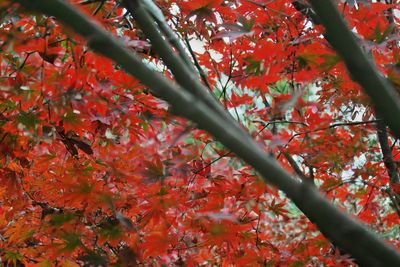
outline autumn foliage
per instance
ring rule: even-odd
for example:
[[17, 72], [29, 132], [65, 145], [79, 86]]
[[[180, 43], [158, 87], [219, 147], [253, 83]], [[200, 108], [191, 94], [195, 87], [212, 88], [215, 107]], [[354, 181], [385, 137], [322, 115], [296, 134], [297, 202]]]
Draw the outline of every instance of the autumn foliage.
[[[87, 41], [53, 17], [30, 11], [11, 1], [0, 1], [0, 259], [7, 266], [258, 266], [350, 266], [356, 264], [351, 256], [339, 249], [321, 234], [314, 223], [305, 217], [283, 193], [263, 182], [255, 171], [205, 131], [197, 129], [195, 124], [174, 114], [174, 110], [111, 60], [88, 48]], [[399, 248], [400, 182], [397, 165], [400, 160], [400, 148], [397, 140], [375, 112], [371, 101], [349, 74], [343, 62], [324, 37], [324, 28], [304, 8], [306, 1], [219, 0], [155, 1], [199, 72], [199, 78], [238, 122], [248, 131], [269, 156], [274, 158], [295, 177], [313, 185], [336, 206], [364, 223], [393, 246]], [[396, 88], [400, 88], [399, 22], [396, 1], [365, 3], [370, 1], [351, 1], [337, 4], [364, 51], [373, 58], [379, 70]], [[119, 39], [156, 71], [172, 80], [173, 74], [167, 69], [135, 20], [118, 0], [74, 0], [69, 2]]]

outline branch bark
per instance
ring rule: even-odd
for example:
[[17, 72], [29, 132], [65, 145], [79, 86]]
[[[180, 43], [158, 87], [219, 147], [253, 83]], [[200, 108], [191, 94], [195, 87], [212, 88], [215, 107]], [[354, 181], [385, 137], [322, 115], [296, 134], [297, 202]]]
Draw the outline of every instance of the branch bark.
[[393, 158], [392, 152], [388, 141], [389, 136], [388, 135], [385, 123], [382, 121], [378, 121], [377, 124], [377, 134], [381, 149], [384, 163], [390, 178], [390, 183], [393, 184], [400, 183], [400, 180], [399, 175], [397, 169], [397, 165]]
[[294, 179], [273, 160], [268, 157], [263, 150], [241, 127], [229, 120], [224, 120], [219, 111], [212, 109], [188, 91], [176, 86], [148, 67], [131, 51], [125, 48], [122, 43], [68, 3], [61, 0], [16, 0], [24, 6], [54, 16], [60, 21], [69, 26], [88, 40], [91, 48], [115, 61], [128, 73], [134, 76], [147, 86], [155, 93], [173, 105], [177, 113], [197, 123], [202, 128], [208, 131], [216, 138], [259, 172], [264, 181], [276, 186], [288, 195], [294, 202], [311, 220], [317, 224], [322, 233], [342, 248], [347, 251], [362, 264], [366, 266], [400, 266], [400, 256], [396, 250], [381, 240], [373, 233], [365, 227], [340, 211], [320, 195], [318, 191], [307, 183], [298, 182]]
[[[351, 64], [349, 61], [349, 57], [353, 56], [352, 51], [345, 47], [341, 43], [338, 37], [328, 31], [328, 26], [331, 28], [334, 26], [329, 23], [337, 23], [340, 19], [342, 23], [341, 27], [347, 28], [336, 9], [336, 14], [330, 14], [335, 17], [337, 21], [335, 22], [329, 20], [333, 17], [328, 17], [326, 10], [323, 9], [319, 12], [322, 14], [317, 14], [311, 7], [298, 0], [292, 2], [293, 6], [300, 12], [307, 17], [312, 20], [313, 23], [317, 25], [324, 24], [327, 29], [327, 31], [324, 37], [331, 45], [337, 49], [341, 45], [343, 51], [347, 53], [345, 58], [346, 64]], [[397, 165], [393, 158], [391, 150], [388, 141], [388, 135], [385, 122], [380, 119], [376, 120], [377, 126], [377, 133], [383, 157], [384, 163], [389, 175], [391, 185], [395, 184], [400, 182], [399, 175], [397, 169]], [[400, 214], [399, 211], [400, 196], [396, 195], [391, 192], [387, 192], [390, 193], [390, 198], [397, 213]], [[371, 80], [367, 77], [363, 77], [363, 75], [369, 75], [361, 73], [357, 78], [352, 68], [348, 65], [348, 70], [359, 83], [364, 86], [361, 82], [360, 79], [364, 80], [364, 84]], [[348, 42], [352, 39], [354, 43], [357, 37], [350, 31], [346, 29], [347, 33], [346, 38], [351, 38], [346, 41]], [[395, 93], [393, 88], [388, 88], [389, 94], [393, 94], [394, 102], [398, 103], [398, 95]], [[363, 56], [361, 48], [359, 50], [357, 56], [354, 60], [361, 57], [368, 61], [368, 59], [365, 54]], [[390, 85], [374, 68], [373, 70], [378, 77], [378, 78]], [[388, 19], [390, 23], [393, 23], [393, 15], [389, 13]], [[326, 21], [329, 25], [325, 25], [322, 19], [318, 16], [325, 16]], [[375, 101], [375, 105], [378, 109], [377, 101], [384, 103], [382, 99], [378, 99]], [[370, 87], [368, 90], [378, 92], [378, 89]], [[366, 73], [365, 70], [357, 70], [360, 72], [364, 71]], [[367, 88], [364, 87], [365, 90], [368, 94]], [[387, 118], [384, 119], [387, 123]], [[392, 117], [395, 119], [396, 115]]]
[[356, 41], [354, 34], [348, 28], [344, 20], [340, 14], [336, 6], [332, 0], [310, 0], [311, 4], [319, 22], [324, 26], [326, 31], [325, 35], [327, 40], [343, 59], [349, 72], [354, 80], [359, 83], [372, 100], [378, 113], [382, 116], [397, 138], [400, 137], [400, 106], [400, 100], [395, 90], [386, 78], [379, 73], [375, 65], [364, 53]]
[[397, 164], [394, 160], [391, 148], [388, 141], [389, 136], [388, 136], [386, 124], [382, 121], [377, 121], [377, 134], [383, 157], [383, 161], [389, 176], [390, 180], [390, 188], [388, 188], [388, 193], [392, 202], [393, 206], [398, 214], [400, 215], [400, 208], [399, 210], [400, 202], [400, 195], [393, 192], [392, 191], [393, 186], [400, 184], [400, 177], [397, 168]]
[[212, 88], [207, 79], [206, 73], [204, 71], [200, 65], [194, 52], [190, 44], [190, 42], [187, 36], [185, 36], [184, 39], [188, 49], [193, 59], [195, 66], [198, 71], [201, 78], [203, 82], [208, 88], [210, 90], [212, 90]]
[[[124, 4], [127, 9], [133, 16], [143, 31], [150, 40], [152, 45], [172, 72], [177, 81], [182, 86], [183, 90], [187, 90], [202, 100], [202, 101], [226, 120], [230, 120], [232, 122], [236, 122], [231, 115], [225, 111], [213, 94], [204, 86], [199, 82], [197, 75], [194, 75], [194, 67], [192, 63], [188, 66], [190, 59], [183, 60], [179, 57], [176, 54], [167, 41], [163, 37], [161, 33], [157, 28], [154, 20], [147, 11], [145, 3], [135, 0], [130, 1], [124, 0]], [[163, 32], [168, 32], [165, 28]], [[183, 57], [187, 58], [186, 53]]]
[[292, 156], [288, 153], [283, 153], [283, 154], [295, 172], [300, 178], [303, 181], [310, 184], [314, 185], [314, 182], [312, 177], [308, 177], [300, 168], [300, 167]]

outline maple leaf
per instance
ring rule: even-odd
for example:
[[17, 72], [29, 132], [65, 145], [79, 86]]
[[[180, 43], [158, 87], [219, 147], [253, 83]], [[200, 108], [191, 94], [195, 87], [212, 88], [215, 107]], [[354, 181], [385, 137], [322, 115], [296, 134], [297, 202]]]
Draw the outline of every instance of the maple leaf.
[[[172, 265], [251, 266], [356, 265], [356, 260], [337, 249], [333, 253], [329, 242], [317, 229], [326, 230], [318, 221], [318, 198], [310, 212], [306, 193], [294, 199], [307, 215], [316, 214], [311, 223], [288, 198], [305, 186], [297, 177], [307, 176], [314, 180], [314, 187], [340, 208], [356, 215], [395, 247], [400, 247], [397, 237], [399, 233], [399, 183], [395, 180], [400, 149], [394, 131], [384, 128], [385, 138], [377, 138], [376, 123], [382, 120], [376, 115], [375, 98], [368, 99], [350, 74], [343, 54], [335, 52], [315, 10], [304, 1], [228, 1], [216, 0], [138, 1], [152, 23], [144, 23], [123, 4], [134, 1], [98, 0], [51, 1], [17, 0], [30, 6], [38, 2], [40, 9], [59, 4], [73, 7], [67, 12], [57, 9], [57, 14], [30, 13], [12, 1], [1, 1], [0, 66], [0, 257], [7, 266], [53, 265], [76, 266], [140, 265], [168, 266]], [[400, 85], [398, 38], [396, 34], [398, 4], [347, 1], [338, 5], [351, 31], [377, 68], [395, 87]], [[283, 194], [263, 181], [250, 165], [269, 158], [277, 158], [277, 163], [261, 167], [261, 171], [277, 185], [286, 181], [291, 194]], [[181, 93], [182, 100], [192, 99], [186, 112], [173, 113], [187, 107], [172, 97]], [[328, 227], [332, 237], [346, 227], [344, 223]], [[173, 102], [172, 107], [149, 93], [155, 91]], [[245, 161], [240, 159], [242, 149], [252, 144]], [[295, 175], [289, 181], [277, 164]], [[369, 247], [368, 242], [357, 244], [356, 252]], [[241, 133], [241, 128], [250, 132], [256, 143]], [[229, 147], [216, 141], [236, 140]], [[293, 162], [288, 162], [281, 154], [293, 155]], [[213, 94], [230, 114], [224, 114]], [[180, 115], [188, 115], [196, 124], [186, 120]], [[103, 39], [106, 30], [114, 38]], [[393, 157], [382, 155], [386, 147]], [[268, 176], [274, 169], [279, 177]], [[199, 124], [210, 133], [195, 128]], [[147, 75], [129, 76], [143, 71]], [[383, 244], [373, 249], [386, 249]], [[133, 54], [139, 58], [132, 63]], [[206, 107], [199, 114], [198, 107]]]

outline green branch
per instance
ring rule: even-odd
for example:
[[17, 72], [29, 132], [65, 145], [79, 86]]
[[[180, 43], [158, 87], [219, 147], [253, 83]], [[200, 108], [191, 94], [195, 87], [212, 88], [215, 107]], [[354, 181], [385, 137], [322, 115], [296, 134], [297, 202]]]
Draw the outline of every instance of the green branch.
[[[150, 40], [152, 45], [164, 62], [172, 72], [177, 81], [183, 88], [197, 97], [212, 109], [216, 111], [218, 115], [223, 117], [224, 120], [230, 120], [232, 123], [235, 122], [231, 115], [225, 111], [218, 101], [206, 87], [201, 84], [195, 72], [194, 65], [190, 62], [190, 67], [188, 67], [188, 60], [186, 55], [182, 58], [177, 56], [167, 40], [162, 36], [161, 32], [157, 29], [156, 24], [148, 12], [144, 3], [137, 0], [128, 1], [124, 0], [124, 3], [127, 9], [133, 16], [143, 31]], [[183, 51], [180, 55], [182, 56]]]
[[352, 78], [361, 85], [364, 90], [369, 96], [374, 104], [378, 112], [384, 119], [387, 124], [392, 130], [396, 137], [400, 138], [400, 102], [399, 97], [395, 90], [391, 85], [388, 80], [379, 73], [374, 64], [364, 53], [355, 39], [354, 35], [348, 28], [346, 24], [332, 0], [310, 0], [314, 11], [318, 17], [318, 21], [324, 25], [326, 30], [326, 36], [328, 41], [343, 59]]

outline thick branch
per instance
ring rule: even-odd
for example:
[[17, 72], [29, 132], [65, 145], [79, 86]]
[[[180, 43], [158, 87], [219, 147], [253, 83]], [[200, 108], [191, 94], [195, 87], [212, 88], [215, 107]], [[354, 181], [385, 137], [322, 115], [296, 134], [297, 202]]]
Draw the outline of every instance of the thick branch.
[[364, 53], [356, 41], [353, 33], [347, 28], [346, 24], [332, 0], [310, 0], [314, 11], [321, 23], [325, 26], [326, 32], [326, 38], [333, 47], [343, 59], [353, 79], [361, 85], [365, 92], [369, 95], [375, 106], [378, 112], [384, 119], [387, 124], [392, 130], [396, 137], [400, 137], [400, 101], [396, 92], [387, 79], [380, 74], [373, 63]]
[[[160, 29], [166, 37], [167, 39], [177, 50], [181, 59], [183, 60], [187, 67], [194, 71], [193, 66], [193, 65], [184, 48], [181, 44], [181, 42], [176, 35], [171, 29], [165, 20], [165, 19], [162, 15], [161, 16], [162, 12], [151, 0], [149, 1], [142, 1], [142, 4], [148, 7], [141, 11], [147, 12], [151, 13], [150, 14], [157, 23]], [[158, 11], [157, 14], [153, 14], [155, 13], [150, 11], [155, 9]], [[126, 2], [127, 5], [130, 5], [127, 1]], [[131, 10], [128, 12], [132, 14]], [[151, 4], [151, 7], [147, 6]], [[159, 14], [161, 15], [156, 15]]]
[[177, 87], [141, 62], [139, 58], [130, 51], [123, 47], [122, 43], [117, 40], [72, 6], [61, 0], [18, 0], [18, 2], [29, 8], [38, 10], [57, 17], [61, 21], [75, 30], [89, 40], [90, 47], [112, 59], [130, 74], [136, 77], [158, 95], [173, 105], [177, 113], [196, 122], [199, 126], [212, 134], [227, 147], [252, 166], [259, 172], [264, 180], [276, 186], [288, 195], [306, 215], [312, 221], [316, 223], [323, 234], [352, 255], [362, 264], [366, 266], [400, 266], [400, 255], [391, 247], [362, 225], [338, 210], [332, 204], [322, 197], [318, 191], [307, 183], [298, 182], [279, 166], [276, 161], [269, 158], [261, 147], [246, 133], [236, 125], [232, 125], [232, 120], [223, 120], [216, 110], [212, 109], [187, 91]]
[[191, 93], [193, 93], [212, 109], [216, 111], [226, 120], [235, 121], [229, 113], [225, 112], [224, 108], [220, 105], [217, 99], [211, 94], [207, 88], [202, 85], [198, 79], [197, 75], [194, 75], [194, 66], [190, 63], [192, 67], [188, 67], [185, 62], [190, 60], [185, 61], [178, 57], [167, 41], [163, 37], [159, 30], [157, 28], [155, 22], [148, 13], [143, 3], [137, 0], [129, 1], [125, 0], [124, 3], [129, 12], [130, 12], [137, 21], [143, 31], [150, 40], [152, 45], [172, 72], [177, 81], [183, 88]]

